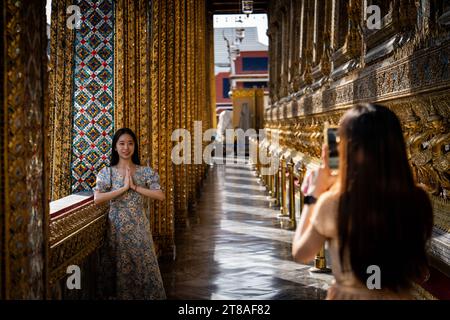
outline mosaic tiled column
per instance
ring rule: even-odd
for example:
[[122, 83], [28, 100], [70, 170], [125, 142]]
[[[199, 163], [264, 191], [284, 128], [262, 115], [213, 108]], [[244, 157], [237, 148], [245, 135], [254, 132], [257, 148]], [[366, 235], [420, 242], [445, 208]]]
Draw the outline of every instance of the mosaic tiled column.
[[72, 192], [91, 190], [95, 185], [96, 173], [104, 166], [109, 164], [113, 132], [114, 62], [113, 52], [114, 30], [114, 9], [112, 0], [93, 1], [89, 0], [77, 0], [81, 13], [81, 28], [76, 30], [75, 44], [73, 118], [72, 141]]
[[0, 35], [4, 41], [0, 41], [0, 77], [4, 80], [0, 94], [0, 187], [0, 299], [44, 299], [46, 292], [46, 269], [48, 218], [48, 204], [46, 182], [48, 178], [48, 170], [46, 157], [48, 145], [44, 144], [48, 114], [45, 98], [47, 94], [46, 90], [47, 60], [46, 54], [45, 1], [26, 1], [8, 0], [0, 2]]

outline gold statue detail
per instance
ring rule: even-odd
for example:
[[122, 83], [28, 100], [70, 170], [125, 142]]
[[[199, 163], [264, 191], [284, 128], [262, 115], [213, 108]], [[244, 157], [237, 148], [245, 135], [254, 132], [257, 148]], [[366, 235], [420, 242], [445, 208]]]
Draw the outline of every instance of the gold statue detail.
[[[409, 148], [411, 156], [411, 163], [415, 166], [417, 178], [417, 182], [423, 185], [428, 192], [435, 194], [439, 194], [438, 176], [433, 169], [431, 161], [432, 159], [432, 151], [429, 147], [431, 138], [434, 136], [434, 128], [429, 123], [425, 123], [423, 131], [422, 132], [419, 128], [417, 133], [411, 136], [408, 140], [407, 144]], [[410, 122], [408, 126], [415, 126], [414, 122]]]
[[439, 177], [438, 183], [440, 188], [439, 194], [446, 198], [449, 193], [450, 189], [450, 133], [447, 128], [441, 116], [435, 115], [431, 120], [430, 124], [435, 132], [435, 136], [429, 140], [429, 147], [432, 151], [432, 167], [436, 172]]

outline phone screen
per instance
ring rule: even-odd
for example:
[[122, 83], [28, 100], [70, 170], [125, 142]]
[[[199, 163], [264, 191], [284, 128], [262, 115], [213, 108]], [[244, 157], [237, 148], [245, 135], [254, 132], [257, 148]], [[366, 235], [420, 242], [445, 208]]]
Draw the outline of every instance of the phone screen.
[[328, 128], [327, 131], [327, 141], [329, 153], [329, 165], [330, 169], [338, 169], [339, 164], [338, 143], [338, 129], [336, 128]]

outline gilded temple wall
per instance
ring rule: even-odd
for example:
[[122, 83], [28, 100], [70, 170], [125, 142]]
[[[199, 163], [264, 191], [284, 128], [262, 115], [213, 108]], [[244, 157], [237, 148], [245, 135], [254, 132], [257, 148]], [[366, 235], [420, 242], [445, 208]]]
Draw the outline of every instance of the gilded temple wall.
[[[270, 65], [270, 106], [265, 110], [264, 124], [269, 134], [280, 133], [282, 153], [292, 155], [300, 176], [304, 169], [318, 164], [324, 120], [336, 124], [344, 111], [359, 102], [379, 102], [387, 105], [398, 114], [402, 122], [412, 168], [417, 181], [426, 186], [433, 201], [436, 229], [446, 238], [450, 230], [448, 193], [450, 189], [449, 167], [450, 47], [448, 27], [438, 24], [449, 10], [442, 1], [416, 0], [367, 1], [380, 4], [383, 17], [380, 30], [365, 29], [363, 0], [270, 1], [269, 17]], [[0, 247], [0, 299], [45, 298], [49, 282], [61, 279], [67, 265], [81, 262], [101, 245], [107, 206], [98, 207], [90, 203], [73, 214], [50, 222], [48, 202], [71, 194], [71, 156], [74, 118], [73, 107], [76, 33], [67, 26], [69, 0], [52, 1], [52, 14], [50, 59], [47, 64], [45, 29], [45, 1], [0, 1], [1, 40], [0, 45], [0, 75], [4, 81], [0, 97]], [[173, 254], [175, 226], [185, 224], [188, 210], [196, 201], [206, 169], [204, 165], [189, 164], [174, 166], [170, 158], [173, 144], [169, 137], [175, 128], [184, 128], [194, 133], [194, 121], [203, 121], [203, 130], [213, 127], [213, 103], [210, 89], [213, 82], [212, 15], [206, 12], [205, 0], [178, 0], [131, 1], [119, 0], [114, 7], [114, 27], [117, 39], [114, 43], [114, 93], [114, 129], [129, 126], [138, 134], [142, 160], [158, 170], [167, 197], [164, 203], [149, 202], [152, 231], [160, 254]], [[445, 260], [449, 251], [437, 246], [435, 252]], [[293, 164], [282, 161], [285, 170], [293, 170]]]
[[15, 1], [0, 1], [0, 32], [1, 36], [0, 47], [0, 74], [2, 78], [2, 90], [0, 94], [0, 250], [0, 299], [41, 299], [45, 296], [47, 275], [46, 260], [46, 241], [48, 229], [48, 205], [46, 187], [48, 180], [48, 164], [45, 150], [48, 148], [45, 129], [48, 124], [47, 94], [46, 68], [45, 1]]
[[52, 7], [50, 49], [50, 58], [48, 64], [49, 94], [48, 100], [50, 121], [49, 124], [49, 139], [50, 175], [49, 194], [51, 200], [56, 200], [71, 194], [71, 157], [67, 156], [72, 152], [72, 136], [73, 110], [72, 106], [73, 92], [73, 81], [74, 55], [73, 44], [75, 40], [75, 29], [68, 28], [67, 21], [70, 14], [67, 13], [67, 7], [73, 3], [69, 0], [62, 0], [60, 1], [52, 1]]
[[[210, 61], [211, 49], [208, 45], [212, 32], [212, 15], [206, 15], [206, 1], [145, 0], [133, 1], [115, 1], [113, 7], [108, 0], [97, 3], [87, 0], [79, 0], [83, 20], [79, 30], [67, 28], [66, 22], [70, 15], [65, 10], [70, 3], [63, 0], [52, 2], [51, 49], [49, 68], [51, 94], [50, 99], [50, 167], [51, 177], [50, 192], [52, 201], [70, 195], [73, 191], [90, 190], [95, 183], [95, 175], [105, 165], [109, 165], [111, 137], [114, 131], [122, 127], [128, 127], [135, 131], [138, 137], [141, 162], [156, 169], [160, 175], [161, 185], [167, 195], [163, 203], [148, 201], [149, 213], [158, 253], [173, 254], [175, 223], [181, 225], [186, 223], [188, 207], [194, 205], [206, 169], [205, 165], [196, 164], [174, 165], [171, 159], [171, 151], [175, 143], [170, 139], [174, 129], [185, 128], [191, 133], [193, 143], [194, 121], [202, 121], [202, 131], [211, 127], [212, 115], [210, 86], [213, 73]], [[74, 148], [73, 157], [66, 156]], [[114, 37], [109, 36], [112, 27], [114, 31]]]
[[[417, 182], [425, 186], [431, 196], [435, 213], [435, 225], [441, 232], [450, 233], [450, 171], [450, 124], [450, 43], [449, 28], [440, 23], [450, 9], [443, 1], [416, 0], [382, 1], [380, 29], [368, 29], [364, 1], [320, 0], [283, 0], [270, 3], [269, 15], [270, 67], [270, 105], [265, 111], [265, 127], [269, 134], [278, 133], [280, 137], [280, 154], [287, 152], [297, 161], [296, 166], [300, 177], [305, 168], [318, 165], [323, 138], [322, 133], [325, 120], [336, 125], [345, 110], [361, 102], [378, 102], [386, 105], [398, 115], [402, 123], [411, 166]], [[368, 1], [367, 4], [380, 4], [380, 1]]]
[[[194, 121], [202, 121], [203, 125], [202, 130], [210, 129], [212, 118], [210, 103], [210, 92], [209, 87], [211, 74], [207, 46], [207, 40], [210, 36], [211, 30], [207, 28], [206, 17], [206, 4], [204, 0], [200, 1], [189, 0], [185, 1], [165, 0], [152, 1], [151, 47], [150, 94], [150, 152], [151, 166], [157, 169], [166, 193], [166, 198], [164, 202], [151, 204], [153, 234], [156, 242], [165, 253], [173, 252], [175, 225], [185, 225], [188, 207], [195, 203], [206, 168], [204, 164], [187, 164], [175, 166], [171, 159], [171, 152], [175, 142], [171, 141], [171, 136], [174, 129], [187, 129], [191, 134], [191, 142], [194, 143]], [[192, 154], [191, 159], [195, 158], [191, 147]]]
[[[52, 1], [50, 57], [46, 54], [45, 1], [1, 1], [0, 21], [1, 29], [0, 56], [2, 63], [0, 74], [5, 81], [0, 97], [0, 232], [0, 299], [44, 298], [52, 295], [56, 283], [64, 277], [66, 266], [74, 263], [85, 265], [87, 260], [102, 244], [106, 207], [89, 204], [50, 221], [49, 202], [67, 197], [72, 191], [72, 152], [76, 120], [84, 107], [89, 107], [83, 98], [76, 100], [82, 93], [87, 95], [83, 84], [76, 81], [77, 74], [86, 81], [82, 68], [89, 67], [91, 77], [107, 70], [114, 76], [100, 79], [109, 81], [105, 90], [102, 85], [94, 84], [88, 89], [90, 101], [102, 100], [110, 113], [107, 136], [120, 127], [130, 126], [138, 135], [141, 161], [157, 169], [167, 199], [161, 203], [149, 201], [149, 212], [156, 248], [160, 255], [174, 255], [175, 224], [186, 225], [187, 210], [195, 204], [206, 170], [205, 164], [187, 164], [176, 166], [171, 161], [171, 151], [175, 143], [170, 137], [175, 128], [184, 128], [194, 133], [194, 121], [202, 121], [202, 131], [211, 127], [214, 116], [210, 86], [213, 81], [212, 40], [212, 15], [206, 13], [206, 1], [145, 0], [135, 1], [115, 1], [113, 13], [110, 6], [95, 7], [97, 2], [81, 0], [77, 3], [93, 15], [86, 23], [97, 22], [98, 29], [114, 28], [115, 38], [105, 35], [101, 38], [92, 27], [78, 30], [68, 27], [67, 21], [71, 14], [67, 10], [71, 0]], [[96, 36], [112, 44], [108, 53], [100, 48], [89, 58], [80, 56], [82, 49], [78, 44], [90, 46], [98, 43]], [[103, 113], [103, 109], [91, 108], [85, 112]], [[107, 164], [105, 153], [97, 163]], [[96, 114], [89, 120], [100, 120], [101, 115]], [[91, 36], [83, 44], [82, 34]], [[101, 168], [94, 166], [93, 175]], [[100, 61], [95, 54], [104, 55]], [[97, 13], [104, 23], [97, 20]], [[100, 3], [112, 4], [106, 0]]]

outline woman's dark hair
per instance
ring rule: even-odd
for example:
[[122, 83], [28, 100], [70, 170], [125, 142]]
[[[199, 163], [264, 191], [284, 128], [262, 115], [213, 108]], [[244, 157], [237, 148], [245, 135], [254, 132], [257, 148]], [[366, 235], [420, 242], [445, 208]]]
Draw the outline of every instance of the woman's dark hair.
[[392, 111], [381, 105], [366, 104], [357, 106], [348, 111], [342, 119], [339, 131], [340, 141], [340, 193], [338, 215], [339, 253], [343, 270], [351, 269], [357, 278], [365, 284], [370, 274], [366, 269], [371, 265], [378, 265], [381, 273], [381, 287], [396, 291], [410, 287], [411, 282], [422, 278], [427, 270], [426, 244], [431, 235], [433, 223], [433, 216], [430, 201], [425, 191], [416, 186], [407, 159], [406, 150], [399, 120]]
[[134, 142], [134, 152], [132, 156], [132, 162], [137, 165], [140, 165], [140, 161], [138, 148], [138, 144], [137, 139], [135, 134], [131, 129], [127, 128], [122, 128], [118, 130], [115, 132], [112, 142], [112, 149], [110, 166], [113, 166], [119, 163], [119, 156], [117, 151], [116, 150], [116, 145], [119, 139], [123, 134], [127, 134], [131, 136]]

